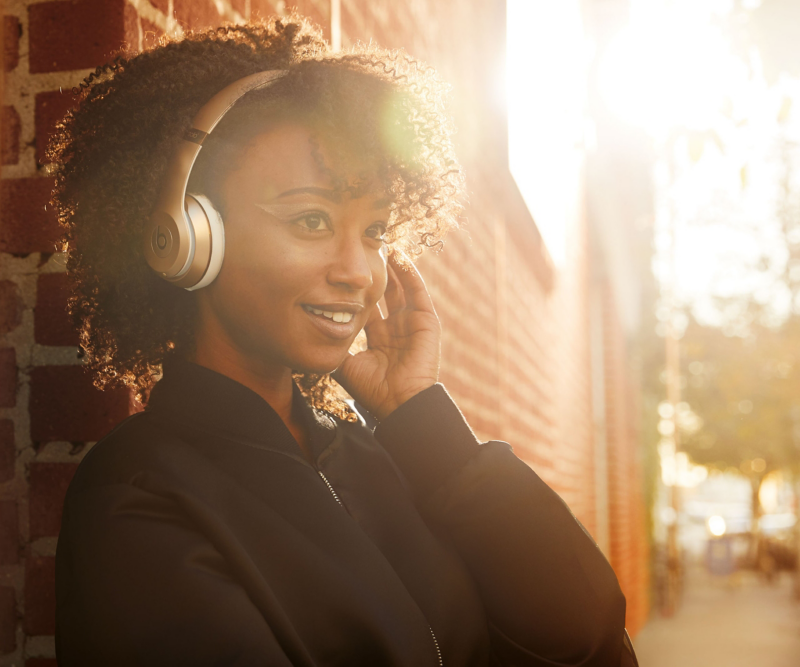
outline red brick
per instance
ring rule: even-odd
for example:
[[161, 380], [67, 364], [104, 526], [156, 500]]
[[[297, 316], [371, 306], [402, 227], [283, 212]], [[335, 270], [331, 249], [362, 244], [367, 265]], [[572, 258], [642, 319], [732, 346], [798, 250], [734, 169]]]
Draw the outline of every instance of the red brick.
[[19, 59], [19, 44], [21, 33], [20, 23], [17, 17], [7, 15], [3, 17], [3, 63], [4, 71], [8, 72], [14, 69], [18, 65]]
[[30, 464], [29, 485], [30, 539], [34, 540], [40, 537], [57, 536], [60, 530], [62, 510], [65, 495], [70, 482], [77, 468], [77, 464], [68, 463], [33, 462]]
[[12, 420], [4, 419], [0, 421], [0, 483], [6, 482], [14, 477], [15, 473], [15, 466], [16, 454], [14, 430], [14, 424]]
[[0, 589], [0, 654], [7, 654], [13, 652], [16, 648], [16, 626], [17, 618], [15, 589], [3, 585]]
[[317, 4], [311, 0], [297, 0], [296, 2], [287, 2], [287, 9], [295, 8], [302, 15], [321, 28], [325, 39], [330, 42], [331, 38], [330, 23], [330, 15], [321, 12]]
[[138, 51], [139, 37], [140, 29], [138, 11], [131, 5], [126, 2], [123, 12], [123, 18], [124, 36], [125, 42], [129, 45], [129, 49], [133, 51]]
[[214, 4], [211, 0], [174, 0], [174, 15], [180, 25], [185, 28], [194, 29], [200, 29], [217, 26], [220, 22], [220, 16]]
[[[273, 5], [273, 3], [268, 0], [251, 0], [251, 16], [254, 17], [258, 16], [262, 18], [266, 18], [277, 13]], [[287, 8], [294, 7], [296, 3], [288, 3]]]
[[19, 563], [19, 541], [18, 510], [16, 501], [10, 500], [0, 501], [0, 565], [13, 565]]
[[30, 72], [35, 73], [71, 70], [93, 67], [102, 64], [110, 59], [111, 54], [124, 43], [124, 0], [78, 0], [38, 3], [28, 7], [29, 23]]
[[50, 136], [55, 129], [56, 125], [74, 105], [75, 101], [70, 91], [51, 91], [40, 93], [35, 96], [35, 129], [36, 159], [39, 164], [47, 163], [45, 153]]
[[0, 118], [0, 125], [2, 128], [2, 136], [0, 139], [0, 162], [4, 165], [17, 164], [19, 160], [20, 138], [20, 118], [18, 113], [13, 106], [3, 106]]
[[25, 570], [25, 614], [22, 624], [27, 635], [53, 635], [55, 631], [55, 557], [31, 557], [26, 560]]
[[31, 387], [30, 405], [31, 437], [36, 444], [56, 440], [65, 440], [73, 442], [97, 441], [129, 414], [129, 392], [123, 388], [111, 388], [101, 392], [92, 385], [91, 375], [81, 366], [48, 366], [33, 368], [30, 375]]
[[14, 330], [21, 323], [23, 304], [18, 293], [17, 287], [14, 282], [7, 280], [0, 280], [0, 335]]
[[50, 198], [53, 185], [53, 178], [34, 178], [6, 179], [0, 183], [0, 210], [4, 214], [0, 218], [0, 251], [15, 254], [28, 254], [34, 252], [43, 252], [52, 253], [56, 251], [56, 243], [60, 236], [60, 232], [54, 210], [49, 206], [45, 209]]
[[36, 342], [43, 345], [64, 346], [77, 346], [79, 341], [77, 332], [72, 323], [67, 310], [67, 301], [69, 293], [69, 285], [65, 273], [42, 274], [38, 277], [37, 290], [37, 301], [34, 310], [34, 337]]
[[140, 18], [142, 30], [142, 42], [143, 50], [157, 45], [159, 38], [165, 33], [159, 27], [144, 18]]
[[16, 351], [12, 348], [0, 348], [0, 407], [12, 407], [16, 405], [17, 374], [16, 357]]

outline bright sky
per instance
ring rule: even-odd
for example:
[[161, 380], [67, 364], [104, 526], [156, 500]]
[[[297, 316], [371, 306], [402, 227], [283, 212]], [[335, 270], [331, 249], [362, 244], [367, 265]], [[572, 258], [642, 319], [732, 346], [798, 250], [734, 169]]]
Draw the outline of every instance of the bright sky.
[[[600, 88], [608, 106], [621, 118], [649, 132], [659, 157], [654, 176], [656, 184], [656, 228], [654, 269], [659, 280], [670, 281], [669, 228], [676, 231], [675, 283], [677, 295], [707, 321], [715, 321], [710, 295], [755, 292], [779, 312], [790, 308], [787, 295], [775, 290], [769, 276], [746, 270], [764, 254], [779, 268], [786, 257], [774, 215], [781, 171], [775, 157], [780, 133], [799, 140], [797, 112], [800, 107], [800, 83], [785, 77], [770, 87], [763, 77], [757, 50], [736, 54], [725, 25], [735, 8], [733, 0], [632, 0], [630, 24], [616, 36], [600, 64]], [[529, 85], [508, 90], [511, 169], [557, 264], [563, 263], [566, 227], [578, 192], [585, 131], [585, 68], [591, 49], [582, 32], [578, 0], [508, 0], [509, 82], [529, 79]], [[744, 0], [743, 7], [757, 8], [759, 0]], [[529, 54], [520, 66], [519, 53]]]

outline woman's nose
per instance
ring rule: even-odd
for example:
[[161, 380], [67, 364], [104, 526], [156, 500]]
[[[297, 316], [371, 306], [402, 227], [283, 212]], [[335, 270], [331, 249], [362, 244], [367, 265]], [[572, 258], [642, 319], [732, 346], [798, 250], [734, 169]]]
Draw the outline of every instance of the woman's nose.
[[369, 288], [373, 282], [372, 269], [367, 255], [367, 251], [359, 235], [358, 239], [344, 237], [336, 247], [336, 254], [329, 269], [328, 276], [329, 283], [346, 287], [352, 290]]

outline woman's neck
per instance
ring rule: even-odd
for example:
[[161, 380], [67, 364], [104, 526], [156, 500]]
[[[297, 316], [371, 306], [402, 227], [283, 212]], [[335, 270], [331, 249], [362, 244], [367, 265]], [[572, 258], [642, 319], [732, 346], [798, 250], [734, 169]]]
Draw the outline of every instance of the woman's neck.
[[187, 358], [192, 362], [215, 371], [228, 377], [251, 389], [267, 402], [282, 420], [300, 446], [306, 458], [310, 458], [307, 442], [307, 435], [303, 426], [295, 417], [292, 409], [294, 392], [293, 387], [294, 383], [291, 369], [285, 366], [272, 364], [260, 359], [256, 360], [245, 355], [231, 344], [225, 336], [217, 336], [197, 335], [195, 342], [195, 349]]

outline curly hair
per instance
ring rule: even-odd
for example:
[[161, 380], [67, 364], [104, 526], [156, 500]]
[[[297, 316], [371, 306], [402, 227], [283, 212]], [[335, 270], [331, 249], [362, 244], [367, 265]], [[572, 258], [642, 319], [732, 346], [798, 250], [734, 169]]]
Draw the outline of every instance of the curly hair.
[[[378, 179], [392, 201], [387, 243], [402, 257], [415, 258], [427, 247], [438, 246], [449, 229], [457, 225], [464, 178], [452, 148], [452, 123], [446, 111], [446, 87], [432, 70], [402, 52], [361, 45], [342, 53], [331, 53], [318, 28], [296, 14], [189, 33], [179, 40], [163, 36], [157, 45], [135, 55], [120, 52], [73, 90], [80, 100], [58, 125], [46, 152], [56, 171], [52, 202], [63, 230], [62, 243], [72, 290], [68, 306], [96, 387], [118, 382], [135, 389], [137, 400], [143, 401], [159, 377], [165, 355], [191, 352], [197, 308], [192, 294], [159, 278], [145, 262], [141, 240], [145, 223], [153, 208], [169, 159], [197, 111], [219, 90], [242, 77], [265, 70], [286, 70], [287, 74], [271, 86], [246, 94], [207, 138], [190, 178], [189, 191], [205, 193], [225, 217], [225, 205], [218, 186], [250, 138], [281, 118], [298, 119], [307, 125], [315, 139], [352, 158], [366, 176]], [[295, 375], [298, 384], [312, 406], [352, 419], [330, 376]], [[359, 188], [329, 170], [336, 188]]]

